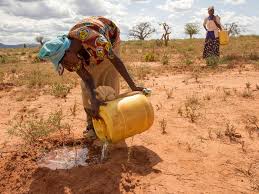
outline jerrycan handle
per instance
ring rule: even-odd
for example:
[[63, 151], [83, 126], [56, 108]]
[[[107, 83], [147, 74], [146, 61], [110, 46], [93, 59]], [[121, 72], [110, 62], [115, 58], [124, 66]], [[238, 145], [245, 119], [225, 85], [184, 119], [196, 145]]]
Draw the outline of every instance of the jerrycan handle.
[[144, 95], [149, 97], [150, 95], [151, 97], [152, 91], [152, 90], [148, 88], [144, 88], [142, 91]]

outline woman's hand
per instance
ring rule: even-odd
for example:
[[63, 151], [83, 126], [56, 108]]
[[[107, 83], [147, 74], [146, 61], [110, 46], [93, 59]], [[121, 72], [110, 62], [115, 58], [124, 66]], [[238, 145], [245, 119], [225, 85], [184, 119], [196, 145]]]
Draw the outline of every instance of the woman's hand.
[[107, 105], [107, 103], [106, 103], [95, 98], [95, 100], [94, 98], [91, 102], [91, 110], [89, 110], [90, 113], [92, 117], [96, 119], [100, 119], [101, 118], [99, 114], [100, 105], [101, 106]]

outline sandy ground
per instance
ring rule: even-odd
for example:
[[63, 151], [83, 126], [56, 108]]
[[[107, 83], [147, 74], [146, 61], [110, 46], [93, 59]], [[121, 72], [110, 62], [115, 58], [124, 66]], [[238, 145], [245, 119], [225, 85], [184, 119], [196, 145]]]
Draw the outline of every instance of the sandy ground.
[[[16, 154], [8, 153], [1, 155], [0, 168], [0, 193], [117, 193], [135, 193], [142, 194], [159, 193], [163, 194], [172, 193], [259, 193], [259, 143], [257, 133], [250, 137], [245, 127], [244, 121], [244, 115], [249, 114], [259, 117], [259, 90], [256, 90], [256, 84], [259, 84], [259, 72], [249, 69], [241, 72], [235, 69], [219, 73], [207, 73], [198, 78], [198, 82], [189, 74], [163, 75], [145, 80], [145, 86], [153, 89], [151, 100], [155, 110], [155, 122], [152, 128], [146, 132], [129, 139], [124, 143], [113, 146], [109, 149], [109, 158], [105, 163], [91, 164], [86, 167], [77, 167], [70, 170], [58, 170], [54, 171], [44, 168], [37, 168], [35, 155], [31, 153]], [[8, 142], [9, 148], [20, 140], [10, 139], [6, 133], [8, 122], [19, 112], [33, 111], [40, 114], [48, 115], [51, 111], [61, 108], [68, 115], [74, 103], [78, 103], [78, 112], [76, 117], [69, 116], [64, 119], [73, 124], [73, 129], [79, 138], [85, 126], [84, 120], [85, 116], [81, 104], [80, 87], [76, 86], [71, 92], [67, 98], [61, 100], [49, 95], [40, 95], [34, 99], [25, 100], [21, 102], [15, 101], [21, 88], [14, 88], [9, 91], [0, 91], [1, 120], [0, 125], [0, 144]], [[194, 123], [184, 116], [179, 114], [179, 109], [183, 110], [186, 98], [194, 96], [199, 99], [200, 107]], [[225, 135], [228, 122], [235, 129], [237, 134], [243, 137], [231, 139]], [[252, 97], [245, 99], [242, 95], [248, 81], [251, 85]], [[161, 122], [164, 118], [166, 134], [162, 134]], [[172, 88], [170, 99], [167, 95]]]

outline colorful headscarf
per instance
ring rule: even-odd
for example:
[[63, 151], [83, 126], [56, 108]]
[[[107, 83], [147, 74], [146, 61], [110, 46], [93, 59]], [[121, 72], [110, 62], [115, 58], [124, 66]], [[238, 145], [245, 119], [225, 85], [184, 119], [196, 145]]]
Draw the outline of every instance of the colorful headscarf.
[[64, 36], [58, 36], [58, 37], [44, 43], [44, 44], [40, 50], [38, 55], [40, 59], [50, 60], [53, 64], [56, 71], [58, 71], [59, 67], [59, 64], [61, 60], [64, 56], [65, 55], [65, 51], [69, 48], [71, 44], [71, 40], [68, 39], [66, 35], [62, 35]]

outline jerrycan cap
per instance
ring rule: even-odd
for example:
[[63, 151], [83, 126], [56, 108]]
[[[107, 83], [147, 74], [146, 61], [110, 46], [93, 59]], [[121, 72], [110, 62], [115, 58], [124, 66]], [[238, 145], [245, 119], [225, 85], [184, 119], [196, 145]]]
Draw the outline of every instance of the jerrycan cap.
[[152, 92], [152, 90], [148, 88], [144, 88], [142, 91], [145, 96], [151, 96]]

